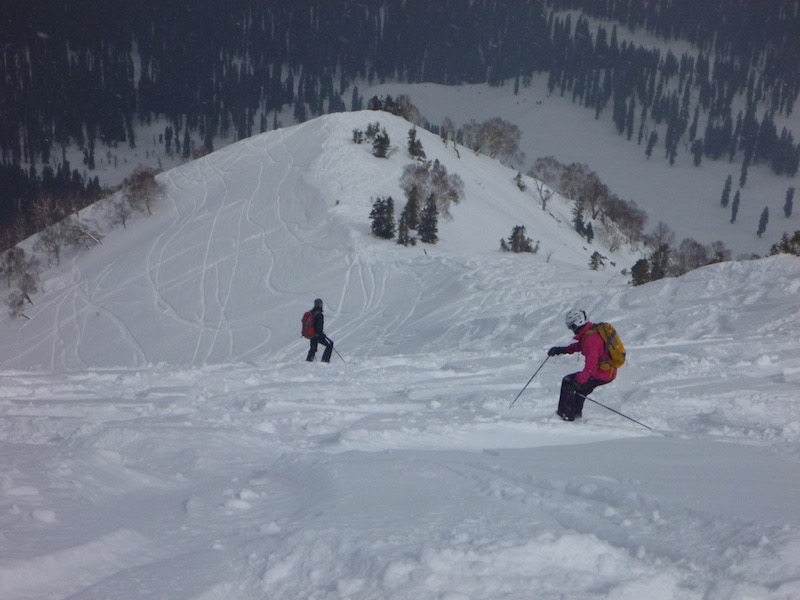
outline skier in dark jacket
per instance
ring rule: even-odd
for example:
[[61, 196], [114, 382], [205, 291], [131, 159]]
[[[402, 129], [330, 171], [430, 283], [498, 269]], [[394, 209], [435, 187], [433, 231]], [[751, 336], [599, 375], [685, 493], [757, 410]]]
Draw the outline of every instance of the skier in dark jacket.
[[568, 311], [565, 320], [567, 327], [573, 331], [576, 342], [564, 347], [552, 347], [548, 352], [548, 357], [579, 352], [585, 357], [585, 363], [582, 371], [565, 376], [562, 381], [557, 415], [566, 421], [572, 421], [581, 417], [585, 398], [589, 394], [597, 387], [609, 383], [615, 379], [617, 370], [613, 365], [605, 349], [605, 343], [593, 324], [587, 318], [585, 311], [578, 309]]
[[314, 300], [314, 307], [310, 310], [314, 317], [314, 329], [315, 335], [310, 340], [310, 346], [306, 360], [310, 362], [314, 361], [315, 356], [319, 343], [326, 347], [325, 348], [320, 362], [329, 363], [333, 349], [333, 342], [324, 334], [324, 328], [323, 301], [319, 298]]

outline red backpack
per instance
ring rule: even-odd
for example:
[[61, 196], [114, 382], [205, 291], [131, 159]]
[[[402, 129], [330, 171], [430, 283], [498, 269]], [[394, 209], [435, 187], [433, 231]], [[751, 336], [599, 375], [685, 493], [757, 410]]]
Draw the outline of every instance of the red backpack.
[[314, 316], [311, 311], [306, 311], [303, 315], [301, 321], [302, 326], [301, 329], [301, 336], [310, 339], [316, 336], [314, 322]]

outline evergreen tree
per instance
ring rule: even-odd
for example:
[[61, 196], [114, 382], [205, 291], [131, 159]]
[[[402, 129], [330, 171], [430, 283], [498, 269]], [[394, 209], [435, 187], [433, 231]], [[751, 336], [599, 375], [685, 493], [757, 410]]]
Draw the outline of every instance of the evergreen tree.
[[793, 199], [795, 191], [795, 187], [789, 187], [787, 190], [783, 210], [785, 217], [788, 218], [791, 216], [793, 207]]
[[745, 186], [748, 176], [748, 171], [750, 159], [749, 160], [748, 156], [746, 152], [744, 161], [743, 161], [740, 173], [739, 187], [742, 188]]
[[650, 274], [650, 266], [648, 261], [646, 258], [642, 258], [635, 263], [631, 269], [631, 283], [635, 286], [641, 285], [650, 281], [649, 272]]
[[397, 230], [397, 243], [404, 246], [413, 245], [415, 244], [415, 239], [410, 237], [406, 211], [404, 210], [401, 214]]
[[662, 243], [651, 255], [649, 260], [650, 264], [650, 272], [649, 277], [651, 281], [662, 279], [668, 274], [670, 262], [671, 249], [670, 245], [666, 243]]
[[698, 103], [695, 108], [693, 119], [688, 131], [689, 135], [689, 140], [693, 141], [697, 138], [697, 133], [699, 117], [699, 113], [700, 107]]
[[730, 194], [732, 187], [732, 176], [728, 175], [725, 182], [721, 198], [721, 203], [722, 207], [727, 207], [730, 200]]
[[729, 162], [732, 162], [736, 155], [737, 150], [739, 146], [742, 127], [743, 121], [741, 110], [737, 116], [737, 120], [733, 134], [729, 142], [728, 152]]
[[590, 222], [586, 224], [585, 230], [585, 234], [587, 242], [591, 243], [593, 240], [594, 234], [592, 224], [591, 222]]
[[407, 202], [403, 210], [403, 214], [406, 218], [406, 223], [409, 230], [417, 230], [419, 226], [420, 214], [419, 188], [413, 184], [406, 194]]
[[735, 224], [738, 213], [741, 198], [740, 195], [740, 190], [737, 190], [734, 197], [731, 207], [731, 218], [730, 223]]
[[374, 203], [370, 215], [372, 222], [371, 230], [374, 236], [386, 239], [392, 239], [395, 235], [394, 208], [394, 202], [391, 196], [387, 198], [378, 198]]
[[358, 86], [354, 86], [353, 89], [351, 101], [351, 111], [361, 111], [363, 108], [363, 101], [359, 94]]
[[181, 154], [182, 158], [187, 159], [191, 156], [191, 143], [188, 126], [184, 130], [184, 135], [182, 152]]
[[693, 156], [693, 162], [695, 166], [700, 166], [702, 161], [703, 153], [703, 144], [702, 140], [697, 139], [692, 142], [691, 149]]
[[394, 200], [390, 195], [386, 201], [386, 219], [387, 221], [383, 237], [390, 239], [394, 237], [396, 232], [396, 226], [394, 216], [395, 211], [394, 208]]
[[438, 241], [438, 211], [435, 198], [432, 193], [426, 202], [425, 206], [421, 212], [418, 233], [422, 242], [434, 244]]
[[307, 119], [307, 112], [305, 103], [299, 98], [294, 102], [294, 118], [297, 123], [304, 123]]
[[770, 255], [785, 254], [790, 254], [796, 256], [800, 256], [800, 230], [794, 232], [791, 239], [786, 232], [782, 235], [780, 243], [772, 246], [769, 253]]
[[769, 212], [768, 207], [765, 207], [761, 214], [759, 219], [759, 223], [757, 232], [757, 236], [760, 238], [765, 231], [769, 220]]
[[380, 158], [388, 158], [389, 149], [390, 147], [390, 139], [384, 127], [379, 133], [375, 135], [373, 143], [373, 156]]
[[647, 105], [645, 102], [642, 106], [642, 109], [640, 117], [640, 125], [638, 129], [637, 140], [637, 145], [641, 145], [644, 136], [646, 120], [647, 116]]
[[604, 259], [602, 255], [597, 251], [596, 251], [591, 255], [589, 265], [592, 270], [598, 270], [600, 266], [604, 266]]
[[645, 153], [647, 159], [649, 160], [652, 156], [653, 150], [656, 145], [658, 141], [658, 134], [654, 129], [650, 134], [648, 140]]
[[423, 149], [421, 141], [417, 139], [417, 133], [416, 128], [411, 128], [408, 133], [408, 152], [411, 157], [424, 160], [426, 155]]
[[575, 230], [577, 232], [583, 237], [586, 233], [586, 226], [583, 215], [583, 200], [578, 200], [574, 202], [572, 212], [572, 223]]
[[531, 239], [526, 236], [526, 226], [518, 225], [512, 228], [512, 232], [507, 241], [501, 239], [501, 250], [517, 253], [525, 252], [534, 253], [538, 251], [538, 243], [534, 246]]
[[677, 155], [678, 145], [678, 141], [676, 138], [667, 148], [667, 157], [671, 166], [674, 165]]
[[635, 100], [635, 96], [632, 96], [629, 104], [625, 122], [626, 136], [626, 140], [629, 141], [632, 139], [633, 135], [634, 123], [635, 107], [636, 103]]

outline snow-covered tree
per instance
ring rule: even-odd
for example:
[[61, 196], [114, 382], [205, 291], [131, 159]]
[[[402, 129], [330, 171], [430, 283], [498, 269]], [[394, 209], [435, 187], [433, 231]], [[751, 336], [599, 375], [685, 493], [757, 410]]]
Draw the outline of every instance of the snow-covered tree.
[[6, 281], [7, 287], [11, 287], [13, 278], [24, 271], [25, 257], [25, 250], [19, 247], [15, 246], [9, 249], [0, 255], [0, 274]]
[[458, 203], [464, 198], [464, 184], [459, 175], [448, 173], [446, 168], [437, 160], [422, 163], [417, 162], [405, 166], [400, 179], [400, 186], [408, 197], [413, 187], [416, 187], [420, 198], [428, 198], [432, 196], [437, 205], [437, 212], [446, 218], [450, 217], [449, 208], [451, 203]]
[[156, 172], [152, 169], [139, 167], [127, 178], [123, 181], [124, 191], [124, 196], [132, 208], [152, 215], [152, 210], [157, 201], [164, 195], [164, 186], [155, 179]]
[[498, 117], [495, 117], [482, 123], [479, 128], [476, 142], [478, 147], [474, 149], [478, 152], [486, 152], [491, 158], [504, 157], [510, 157], [516, 154], [519, 149], [519, 142], [521, 138], [521, 130], [515, 125]]
[[687, 238], [681, 242], [673, 254], [672, 261], [672, 274], [678, 276], [710, 263], [710, 253], [709, 248], [693, 239]]
[[528, 175], [534, 179], [534, 184], [538, 193], [543, 211], [546, 210], [548, 201], [555, 193], [559, 186], [560, 179], [565, 167], [552, 156], [538, 158], [531, 169], [529, 170]]

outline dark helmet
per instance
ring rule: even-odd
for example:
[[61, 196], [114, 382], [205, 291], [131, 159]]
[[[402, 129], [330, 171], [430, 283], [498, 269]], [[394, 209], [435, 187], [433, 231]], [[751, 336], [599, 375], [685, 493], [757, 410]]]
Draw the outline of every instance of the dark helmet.
[[323, 307], [323, 303], [322, 299], [318, 298], [314, 300], [314, 308], [321, 308]]

